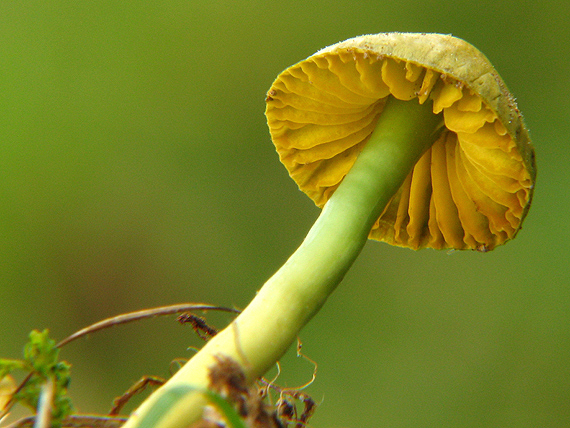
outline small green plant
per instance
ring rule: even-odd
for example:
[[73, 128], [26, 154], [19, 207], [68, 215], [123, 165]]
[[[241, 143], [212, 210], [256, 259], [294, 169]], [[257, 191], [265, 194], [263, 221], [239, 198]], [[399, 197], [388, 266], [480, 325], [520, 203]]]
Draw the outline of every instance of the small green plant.
[[74, 408], [68, 393], [68, 388], [71, 380], [70, 373], [70, 366], [67, 362], [58, 360], [60, 349], [56, 346], [56, 342], [48, 336], [48, 329], [41, 332], [34, 330], [29, 335], [29, 341], [24, 347], [24, 355], [22, 360], [10, 359], [0, 359], [0, 380], [17, 371], [26, 372], [26, 377], [19, 387], [12, 394], [3, 413], [7, 412], [13, 404], [21, 404], [35, 411], [38, 407], [42, 394], [45, 390], [46, 385], [52, 385], [53, 391], [51, 391], [52, 398], [49, 407], [51, 411], [51, 422], [53, 427], [60, 427], [62, 421], [73, 412]]

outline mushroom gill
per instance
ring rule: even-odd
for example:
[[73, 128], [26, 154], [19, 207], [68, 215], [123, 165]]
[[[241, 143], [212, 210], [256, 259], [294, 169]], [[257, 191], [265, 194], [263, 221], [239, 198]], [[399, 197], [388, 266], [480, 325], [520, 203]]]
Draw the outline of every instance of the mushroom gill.
[[489, 250], [515, 237], [532, 199], [533, 181], [527, 159], [521, 155], [516, 139], [504, 126], [505, 119], [481, 96], [465, 82], [418, 62], [392, 57], [363, 48], [343, 47], [317, 54], [284, 71], [275, 82], [268, 93], [267, 117], [271, 135], [282, 162], [298, 185], [319, 207], [323, 207], [349, 170], [371, 134], [389, 96], [402, 100], [418, 99], [419, 103], [433, 102], [433, 114], [442, 114], [442, 132], [433, 146], [425, 152], [375, 224], [368, 237], [395, 245], [413, 248]]

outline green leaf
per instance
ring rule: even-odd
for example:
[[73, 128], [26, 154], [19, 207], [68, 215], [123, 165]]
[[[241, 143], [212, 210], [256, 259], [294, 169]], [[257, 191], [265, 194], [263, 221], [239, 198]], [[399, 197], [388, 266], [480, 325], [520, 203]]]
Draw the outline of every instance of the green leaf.
[[36, 372], [47, 378], [47, 376], [51, 375], [52, 369], [58, 363], [59, 351], [54, 340], [50, 339], [48, 335], [48, 331], [47, 329], [42, 332], [35, 330], [32, 331], [29, 336], [29, 342], [25, 345], [24, 352], [24, 358], [33, 368]]
[[70, 382], [70, 364], [59, 360], [59, 350], [56, 346], [56, 342], [48, 337], [48, 329], [41, 332], [34, 330], [29, 335], [29, 340], [24, 349], [24, 360], [16, 360], [0, 359], [0, 379], [15, 370], [21, 370], [31, 372], [25, 384], [13, 397], [14, 401], [36, 411], [42, 387], [49, 377], [54, 380], [54, 394], [52, 406], [52, 426], [59, 426], [62, 420], [73, 412], [73, 406], [67, 392]]
[[0, 359], [0, 379], [3, 379], [7, 375], [11, 373], [16, 370], [22, 370], [26, 369], [26, 363], [20, 360], [6, 359]]
[[211, 391], [189, 385], [178, 385], [166, 391], [140, 421], [138, 428], [160, 428], [160, 421], [179, 401], [191, 394], [198, 393], [202, 393], [210, 403], [216, 407], [224, 417], [229, 428], [247, 428], [244, 422], [237, 412], [230, 403], [221, 396]]

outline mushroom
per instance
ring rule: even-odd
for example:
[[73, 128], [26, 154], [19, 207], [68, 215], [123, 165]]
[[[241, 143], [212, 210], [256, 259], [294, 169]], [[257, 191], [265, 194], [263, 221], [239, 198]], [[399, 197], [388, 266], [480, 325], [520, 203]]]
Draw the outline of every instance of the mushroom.
[[[225, 329], [208, 342], [193, 358], [141, 406], [125, 427], [135, 426], [161, 399], [181, 385], [208, 386], [207, 372], [220, 354], [238, 361], [250, 383], [264, 374], [282, 355], [340, 282], [369, 238], [411, 248], [490, 250], [515, 237], [530, 207], [536, 174], [534, 154], [522, 116], [502, 80], [483, 54], [466, 42], [448, 35], [385, 33], [354, 38], [328, 47], [282, 72], [268, 91], [266, 114], [271, 135], [282, 162], [298, 185], [323, 210], [302, 244], [277, 273], [269, 279], [246, 309]], [[182, 428], [199, 416], [201, 399], [194, 396], [178, 400], [159, 424], [161, 428]]]
[[[281, 73], [268, 93], [266, 113], [272, 137], [282, 162], [298, 185], [319, 207], [323, 207], [340, 186], [358, 157], [377, 141], [384, 123], [393, 135], [395, 126], [382, 118], [395, 104], [408, 103], [400, 119], [406, 119], [407, 108], [420, 111], [424, 105], [442, 123], [434, 139], [422, 139], [419, 146], [405, 139], [396, 149], [402, 154], [415, 150], [410, 162], [389, 180], [398, 188], [382, 205], [369, 234], [370, 238], [409, 248], [462, 249], [490, 250], [515, 237], [530, 206], [535, 176], [534, 152], [520, 112], [502, 80], [484, 55], [467, 42], [448, 35], [426, 34], [386, 33], [355, 38], [326, 48]], [[407, 129], [418, 124], [406, 123], [416, 119], [411, 117], [400, 125]], [[437, 131], [426, 127], [421, 123], [422, 132]]]

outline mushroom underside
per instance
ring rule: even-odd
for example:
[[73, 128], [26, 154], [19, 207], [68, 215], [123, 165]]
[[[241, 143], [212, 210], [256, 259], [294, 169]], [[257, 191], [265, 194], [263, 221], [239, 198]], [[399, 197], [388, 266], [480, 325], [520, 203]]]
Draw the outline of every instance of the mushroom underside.
[[374, 225], [368, 237], [395, 245], [414, 248], [490, 250], [515, 236], [528, 209], [532, 195], [533, 181], [515, 140], [507, 131], [500, 117], [467, 85], [442, 73], [414, 62], [372, 53], [365, 50], [345, 48], [312, 57], [284, 71], [277, 79], [268, 93], [267, 114], [271, 135], [282, 162], [298, 185], [319, 207], [323, 207], [350, 169], [371, 134], [389, 96], [406, 101], [417, 98], [420, 103], [433, 102], [434, 115], [443, 112], [444, 130], [432, 147], [424, 153]]

